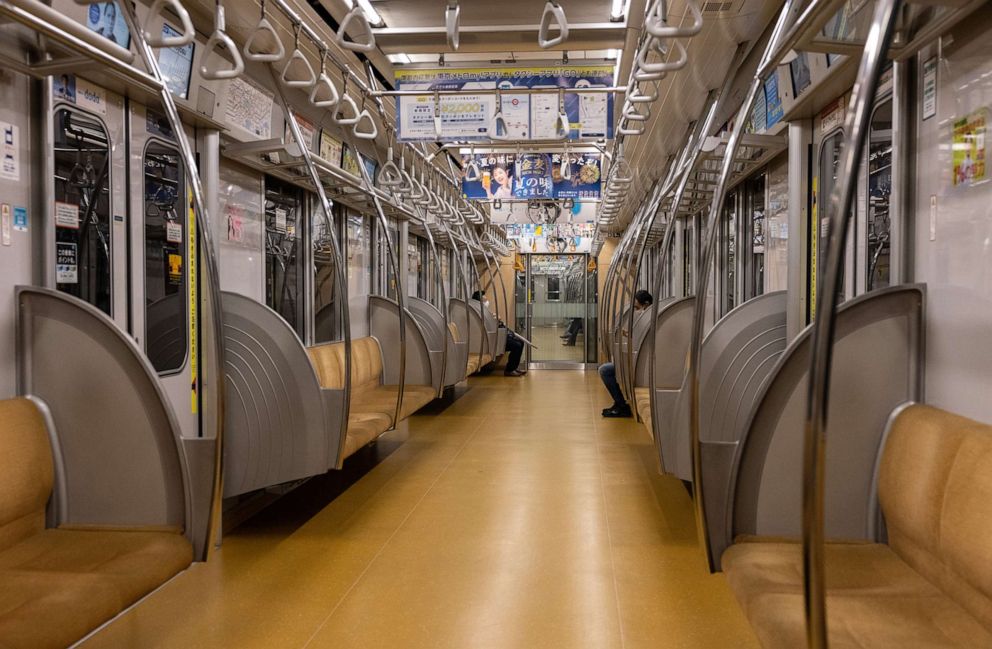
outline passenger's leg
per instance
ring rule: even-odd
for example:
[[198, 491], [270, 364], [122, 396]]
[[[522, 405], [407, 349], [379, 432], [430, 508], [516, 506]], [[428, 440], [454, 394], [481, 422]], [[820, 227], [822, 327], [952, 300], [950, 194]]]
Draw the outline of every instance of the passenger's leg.
[[516, 337], [508, 337], [506, 345], [508, 356], [504, 374], [509, 375], [519, 375], [523, 373], [518, 370], [524, 346], [524, 343]]
[[615, 365], [612, 363], [604, 363], [599, 368], [599, 372], [601, 379], [614, 401], [613, 406], [603, 410], [603, 416], [630, 416], [630, 409], [619, 386], [616, 378]]

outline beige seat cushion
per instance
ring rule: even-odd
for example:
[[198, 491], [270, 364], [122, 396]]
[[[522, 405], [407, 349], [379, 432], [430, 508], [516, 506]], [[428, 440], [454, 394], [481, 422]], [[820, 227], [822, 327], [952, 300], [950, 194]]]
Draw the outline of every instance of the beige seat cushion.
[[653, 435], [652, 429], [652, 425], [650, 395], [650, 388], [646, 387], [635, 387], [635, 402], [637, 411], [639, 416], [647, 429], [649, 433]]
[[[380, 384], [382, 372], [382, 356], [378, 341], [372, 337], [364, 337], [351, 340], [351, 387], [353, 391], [358, 391], [365, 387], [373, 387]], [[321, 385], [329, 389], [340, 389], [344, 387], [345, 346], [342, 341], [308, 347], [308, 351]]]
[[[398, 391], [398, 385], [381, 385], [371, 389], [365, 389], [359, 392], [353, 393], [352, 399], [351, 412], [367, 414], [381, 414], [387, 417], [392, 423], [395, 413]], [[404, 388], [404, 396], [400, 416], [401, 420], [407, 418], [436, 397], [434, 389], [430, 386], [407, 384]]]
[[[828, 543], [826, 551], [828, 628], [831, 649], [877, 647], [992, 647], [992, 500], [992, 427], [926, 406], [915, 405], [903, 410], [893, 423], [880, 462], [879, 498], [888, 531], [889, 545]], [[801, 546], [797, 543], [766, 541], [735, 544], [724, 553], [722, 562], [727, 578], [764, 647], [802, 647], [805, 635]]]
[[[832, 543], [827, 545], [828, 624], [830, 649], [856, 649], [902, 647], [992, 647], [992, 636], [968, 613], [908, 566], [887, 545]], [[805, 647], [805, 624], [803, 594], [801, 544], [781, 542], [746, 542], [733, 545], [723, 555], [722, 564], [730, 585], [763, 646], [767, 649]]]
[[349, 412], [349, 419], [344, 454], [344, 458], [348, 457], [358, 450], [376, 439], [391, 427], [391, 417], [380, 413], [363, 413]]
[[51, 448], [44, 419], [34, 404], [26, 398], [0, 400], [0, 499], [0, 552], [45, 528], [45, 508], [53, 488], [54, 474]]

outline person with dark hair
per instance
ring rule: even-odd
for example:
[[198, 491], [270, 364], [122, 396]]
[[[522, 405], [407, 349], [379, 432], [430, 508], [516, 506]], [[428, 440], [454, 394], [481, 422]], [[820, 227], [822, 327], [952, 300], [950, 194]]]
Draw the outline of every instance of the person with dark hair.
[[[632, 416], [632, 411], [623, 394], [616, 377], [615, 363], [603, 363], [599, 368], [599, 372], [601, 379], [615, 403], [610, 407], [603, 409], [601, 416], [611, 418], [628, 417]], [[645, 309], [653, 304], [653, 298], [650, 293], [643, 289], [637, 291], [634, 295], [634, 311], [640, 311]], [[626, 329], [622, 335], [627, 335]]]
[[[518, 370], [524, 347], [524, 342], [517, 337], [513, 331], [507, 328], [506, 348], [507, 360], [504, 370], [504, 375], [507, 376], [517, 377], [525, 375], [526, 371]], [[489, 303], [485, 296], [485, 291], [477, 291], [472, 294], [472, 300], [479, 302], [481, 307], [488, 310]], [[502, 321], [498, 321], [498, 326], [506, 328], [506, 326]]]

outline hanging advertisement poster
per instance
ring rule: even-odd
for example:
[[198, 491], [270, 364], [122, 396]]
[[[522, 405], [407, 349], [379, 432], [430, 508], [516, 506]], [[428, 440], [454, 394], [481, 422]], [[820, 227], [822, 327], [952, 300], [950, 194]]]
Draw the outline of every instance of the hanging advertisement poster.
[[473, 160], [479, 171], [479, 178], [475, 180], [462, 179], [462, 192], [465, 197], [472, 200], [545, 199], [598, 199], [601, 194], [601, 154], [575, 153], [571, 151], [568, 155], [568, 174], [562, 173], [563, 153], [540, 153], [520, 154], [490, 153], [463, 155], [463, 168], [467, 168]]
[[545, 225], [541, 224], [520, 224], [514, 223], [505, 225], [507, 237], [519, 253], [577, 253], [590, 252], [596, 228], [596, 223], [578, 223]]
[[784, 115], [784, 113], [778, 87], [778, 77], [777, 72], [770, 75], [764, 84], [764, 90], [766, 109], [766, 128], [770, 129], [778, 123]]
[[[471, 93], [480, 90], [502, 89], [500, 106], [508, 132], [494, 134], [498, 137], [518, 139], [554, 139], [556, 134], [556, 122], [560, 109], [559, 88], [564, 88], [565, 111], [570, 123], [570, 138], [587, 137], [612, 137], [613, 95], [608, 93], [590, 94], [568, 93], [569, 88], [608, 87], [614, 84], [612, 65], [555, 65], [545, 66], [512, 66], [489, 68], [453, 68], [400, 70], [395, 73], [397, 89], [424, 91], [430, 94], [400, 97], [397, 112], [397, 130], [400, 141], [445, 139], [484, 140], [494, 136], [490, 133], [496, 112], [497, 96], [493, 93]], [[457, 90], [466, 94], [440, 95], [440, 134], [436, 129], [434, 91]], [[548, 94], [513, 94], [513, 88], [542, 88], [549, 88]]]
[[[358, 178], [363, 177], [351, 148], [345, 144], [343, 148], [341, 168], [347, 173]], [[375, 183], [378, 164], [374, 161], [365, 156], [360, 154], [366, 170], [371, 181]]]
[[970, 186], [986, 179], [986, 153], [985, 140], [988, 109], [982, 108], [954, 122], [952, 147], [953, 179], [954, 186]]

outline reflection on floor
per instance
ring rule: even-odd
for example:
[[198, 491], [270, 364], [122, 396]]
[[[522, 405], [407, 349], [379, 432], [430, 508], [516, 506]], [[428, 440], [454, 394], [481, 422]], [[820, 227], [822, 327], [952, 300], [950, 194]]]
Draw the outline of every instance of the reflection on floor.
[[533, 326], [532, 331], [532, 340], [539, 349], [533, 350], [531, 360], [536, 362], [543, 361], [567, 361], [582, 362], [584, 353], [584, 333], [579, 333], [574, 346], [563, 346], [563, 339], [559, 338], [566, 333], [567, 326]]
[[329, 504], [310, 502], [320, 496], [320, 488], [297, 490], [230, 534], [210, 561], [187, 570], [85, 644], [88, 649], [111, 647], [483, 649], [744, 648], [758, 647], [721, 574], [709, 575], [696, 542], [691, 502], [680, 481], [656, 474], [653, 444], [634, 420], [603, 420], [597, 412], [608, 400], [595, 372], [545, 371], [511, 379], [496, 375], [470, 379], [468, 393], [437, 415], [412, 417], [408, 433], [393, 432], [355, 459], [359, 464], [389, 453]]

